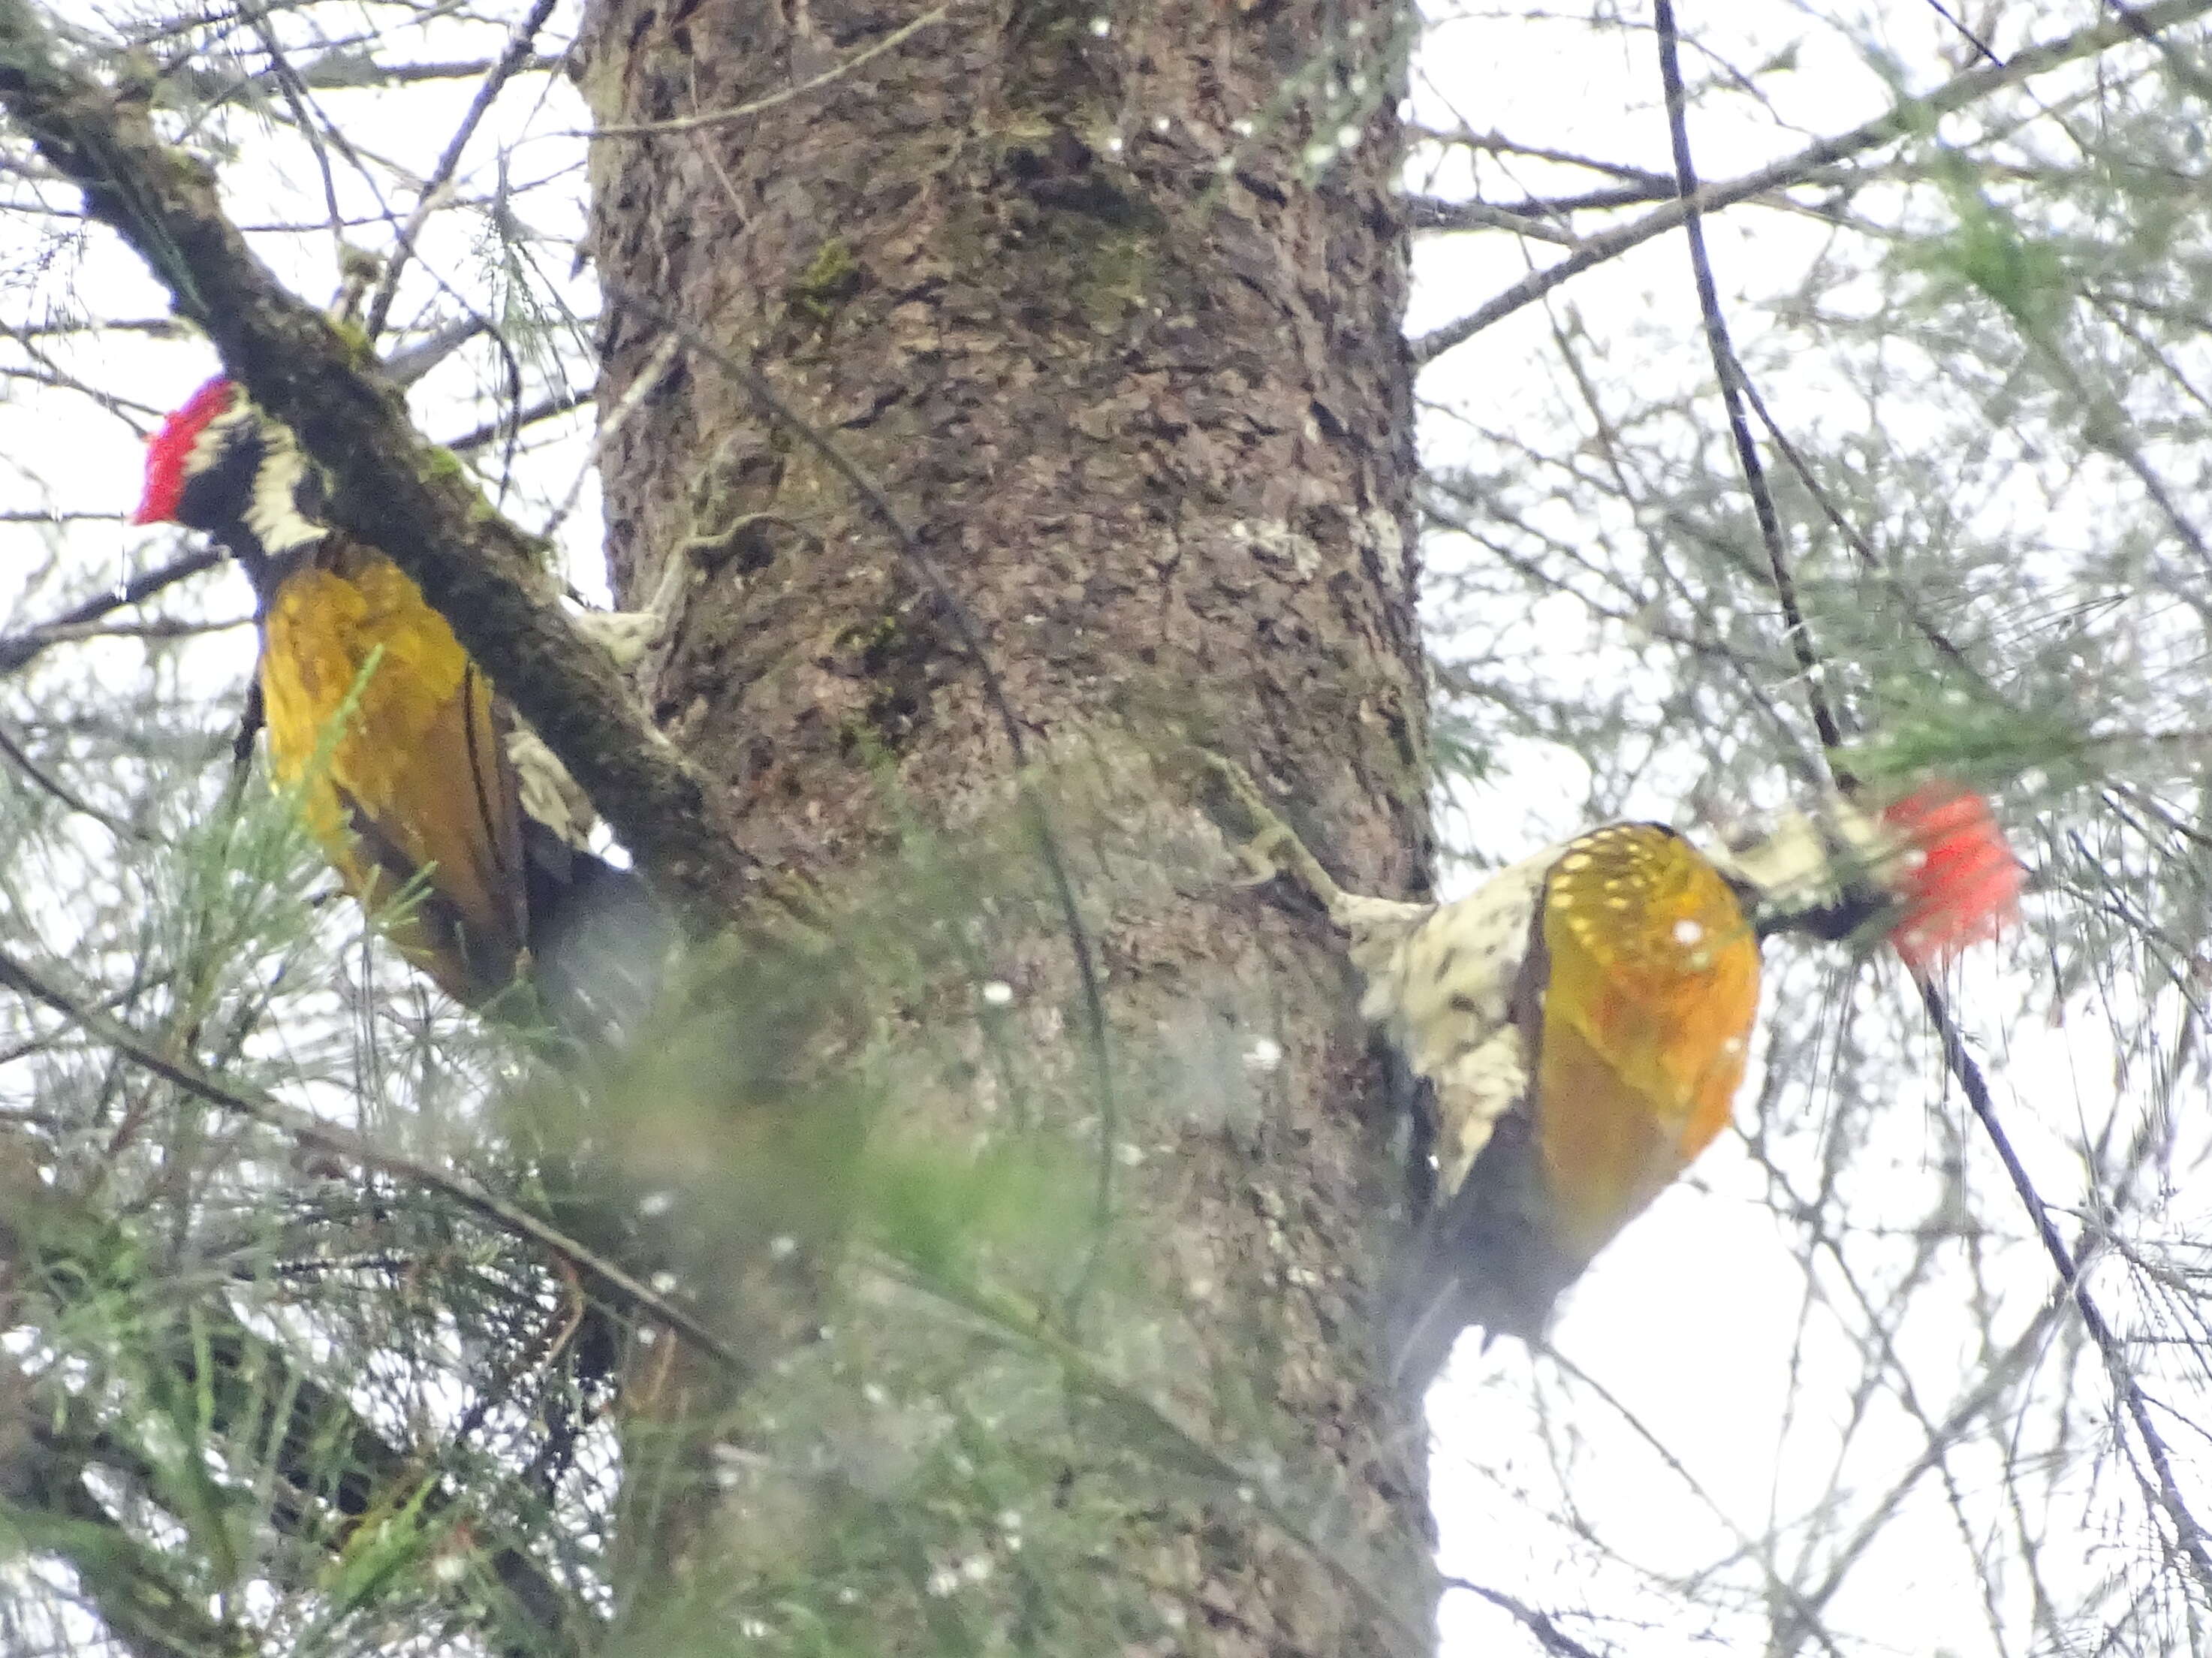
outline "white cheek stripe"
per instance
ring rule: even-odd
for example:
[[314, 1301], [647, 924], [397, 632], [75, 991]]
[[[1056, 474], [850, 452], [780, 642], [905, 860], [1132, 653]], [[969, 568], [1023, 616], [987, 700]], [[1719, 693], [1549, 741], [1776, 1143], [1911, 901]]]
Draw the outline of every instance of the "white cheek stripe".
[[298, 511], [297, 493], [307, 475], [307, 464], [289, 431], [265, 421], [260, 427], [264, 450], [263, 464], [257, 471], [245, 513], [245, 522], [269, 556], [283, 556], [317, 543], [328, 532]]
[[250, 416], [250, 408], [240, 399], [230, 411], [209, 421], [198, 434], [184, 465], [183, 477], [186, 481], [198, 477], [218, 463], [222, 452], [233, 440], [237, 428]]

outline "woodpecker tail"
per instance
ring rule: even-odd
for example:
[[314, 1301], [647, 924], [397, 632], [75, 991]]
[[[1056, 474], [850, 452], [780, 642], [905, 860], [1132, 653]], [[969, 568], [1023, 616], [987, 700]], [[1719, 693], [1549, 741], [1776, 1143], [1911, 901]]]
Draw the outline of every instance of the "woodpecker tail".
[[662, 987], [676, 934], [672, 920], [638, 874], [567, 844], [535, 819], [526, 819], [524, 829], [530, 882], [531, 976], [544, 1016], [560, 1034], [588, 1047], [611, 1046], [634, 1035]]
[[1589, 1258], [1566, 1247], [1552, 1219], [1553, 1199], [1544, 1187], [1529, 1119], [1518, 1114], [1503, 1118], [1459, 1189], [1437, 1200], [1419, 1220], [1390, 1277], [1394, 1290], [1384, 1312], [1382, 1334], [1387, 1370], [1393, 1384], [1417, 1400], [1442, 1371], [1462, 1330], [1480, 1325], [1486, 1342], [1503, 1333], [1533, 1342], [1541, 1339], [1558, 1298], [1587, 1268]]

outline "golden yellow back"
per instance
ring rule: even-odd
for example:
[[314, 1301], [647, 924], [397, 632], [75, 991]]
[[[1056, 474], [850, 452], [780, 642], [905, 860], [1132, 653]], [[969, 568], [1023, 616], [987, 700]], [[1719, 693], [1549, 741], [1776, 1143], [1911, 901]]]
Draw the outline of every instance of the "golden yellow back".
[[301, 786], [307, 824], [366, 908], [389, 903], [407, 883], [423, 876], [428, 893], [409, 921], [390, 931], [396, 944], [452, 994], [471, 1002], [499, 990], [513, 975], [527, 925], [518, 793], [494, 719], [491, 688], [412, 580], [383, 556], [343, 543], [333, 533], [309, 562], [285, 575], [267, 600], [261, 672], [271, 764], [279, 785]]
[[1656, 825], [1622, 823], [1573, 841], [1553, 864], [1547, 883], [1541, 932], [1547, 954], [1535, 1099], [1536, 1140], [1562, 1242], [1588, 1258], [1679, 1174], [1726, 1123], [1743, 1072], [1759, 993], [1759, 944], [1733, 893], [1711, 864], [1683, 839]]

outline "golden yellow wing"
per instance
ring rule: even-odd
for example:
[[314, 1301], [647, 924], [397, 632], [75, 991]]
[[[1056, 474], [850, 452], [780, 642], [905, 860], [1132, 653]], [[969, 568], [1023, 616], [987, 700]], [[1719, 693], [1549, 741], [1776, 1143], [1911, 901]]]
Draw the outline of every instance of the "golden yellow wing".
[[453, 995], [474, 1004], [510, 981], [526, 937], [526, 908], [519, 795], [496, 726], [490, 687], [412, 580], [381, 556], [344, 544], [333, 534], [312, 559], [285, 576], [266, 602], [261, 675], [271, 763], [279, 785], [301, 787], [307, 823], [356, 897], [374, 911], [420, 878], [424, 894], [410, 915], [389, 931], [398, 948]]
[[1561, 1245], [1587, 1259], [1683, 1170], [1727, 1121], [1743, 1071], [1759, 995], [1759, 944], [1732, 891], [1710, 863], [1684, 840], [1656, 825], [1628, 823], [1602, 828], [1572, 842], [1553, 867], [1546, 891], [1542, 929], [1547, 957], [1534, 1108], [1534, 1137]]
[[[1610, 1238], [1680, 1172], [1726, 1122], [1743, 1069], [1759, 991], [1759, 944], [1727, 883], [1687, 842], [1657, 825], [1628, 823], [1604, 827], [1507, 872], [1461, 907], [1481, 907], [1496, 887], [1501, 926], [1520, 915], [1520, 948], [1478, 950], [1469, 924], [1457, 925], [1449, 1007], [1459, 1011], [1467, 1058], [1492, 1055], [1483, 1078], [1459, 1078], [1449, 1065], [1414, 1068], [1437, 1083], [1438, 1200], [1418, 1235], [1386, 1321], [1397, 1377], [1419, 1387], [1443, 1366], [1460, 1331], [1472, 1323], [1534, 1339], [1541, 1334], [1555, 1303]], [[1465, 1102], [1484, 1105], [1477, 1121]]]

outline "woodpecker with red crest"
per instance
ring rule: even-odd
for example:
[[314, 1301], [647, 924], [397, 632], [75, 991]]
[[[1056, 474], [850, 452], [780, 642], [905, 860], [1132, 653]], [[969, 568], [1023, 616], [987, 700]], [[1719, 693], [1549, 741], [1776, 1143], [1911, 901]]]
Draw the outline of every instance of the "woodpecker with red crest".
[[380, 550], [321, 520], [322, 481], [289, 430], [258, 410], [235, 383], [219, 378], [206, 384], [149, 440], [143, 495], [134, 523], [173, 522], [204, 532], [237, 559], [258, 593], [262, 646], [259, 670], [268, 751], [276, 784], [297, 791], [306, 823], [349, 890], [406, 957], [459, 1001], [520, 1013], [509, 997], [527, 979], [554, 1024], [573, 1035], [611, 1035], [641, 1006], [657, 975], [666, 926], [639, 879], [589, 849], [594, 815], [557, 760], [495, 690], [411, 579]]
[[1906, 796], [1872, 818], [1838, 799], [1816, 825], [1799, 817], [1747, 851], [1708, 855], [1662, 825], [1626, 822], [1598, 828], [1496, 872], [1473, 895], [1447, 905], [1407, 903], [1346, 893], [1266, 805], [1242, 770], [1217, 760], [1212, 768], [1252, 839], [1243, 850], [1261, 876], [1288, 875], [1323, 903], [1366, 981], [1362, 1009], [1424, 1086], [1425, 1153], [1414, 1184], [1425, 1212], [1385, 1323], [1392, 1373], [1418, 1388], [1439, 1370], [1464, 1327], [1540, 1339], [1558, 1299], [1611, 1239], [1679, 1175], [1727, 1123], [1745, 1069], [1758, 1005], [1761, 940], [1790, 931], [1836, 940], [1878, 927], [1917, 975], [1995, 931], [2014, 910], [2022, 874], [1980, 797], [1936, 786]]

